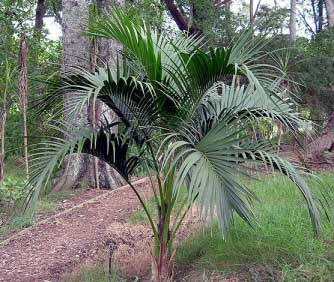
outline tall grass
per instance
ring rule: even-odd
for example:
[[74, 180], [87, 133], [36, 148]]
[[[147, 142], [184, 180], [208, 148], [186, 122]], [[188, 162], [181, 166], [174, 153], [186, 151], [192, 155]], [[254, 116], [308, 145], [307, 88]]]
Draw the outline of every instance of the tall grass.
[[[258, 275], [267, 275], [262, 281], [334, 281], [334, 223], [324, 220], [323, 230], [319, 238], [315, 238], [304, 201], [296, 189], [289, 181], [280, 176], [267, 176], [258, 181], [252, 181], [250, 184], [260, 200], [254, 206], [256, 217], [256, 226], [252, 228], [244, 223], [240, 218], [236, 218], [228, 238], [224, 241], [216, 225], [203, 231], [181, 245], [177, 252], [177, 262], [180, 267], [192, 265], [201, 271], [209, 270], [221, 272], [225, 275], [251, 269], [255, 276], [248, 281], [257, 281], [254, 277]], [[334, 174], [324, 174], [320, 176], [323, 183], [323, 188], [333, 196]], [[312, 180], [311, 184], [316, 191], [319, 184]], [[334, 214], [333, 206], [329, 213]]]

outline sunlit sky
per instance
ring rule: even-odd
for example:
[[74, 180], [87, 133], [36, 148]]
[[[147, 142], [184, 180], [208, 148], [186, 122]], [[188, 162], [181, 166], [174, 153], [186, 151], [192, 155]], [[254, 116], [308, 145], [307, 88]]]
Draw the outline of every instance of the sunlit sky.
[[[56, 22], [54, 18], [48, 17], [44, 19], [46, 28], [49, 31], [48, 38], [55, 40], [59, 39], [61, 35], [61, 26]], [[249, 3], [249, 0], [232, 0], [232, 11], [236, 11], [240, 10], [243, 4], [241, 3]], [[254, 0], [254, 10], [255, 10], [259, 2], [260, 1], [261, 6], [262, 5], [264, 4], [269, 6], [273, 6], [275, 2], [274, 0], [260, 0]], [[288, 8], [289, 6], [289, 0], [277, 0], [276, 2], [280, 7], [284, 7]], [[305, 27], [301, 24], [299, 24], [297, 32], [301, 35], [306, 36], [305, 29]], [[302, 4], [305, 5], [307, 4]]]

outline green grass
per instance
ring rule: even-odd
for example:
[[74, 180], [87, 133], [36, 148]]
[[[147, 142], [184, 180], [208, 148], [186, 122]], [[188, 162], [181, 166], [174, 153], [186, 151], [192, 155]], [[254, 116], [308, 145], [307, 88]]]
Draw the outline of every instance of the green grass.
[[[282, 177], [276, 176], [263, 177], [260, 181], [252, 181], [251, 185], [261, 201], [254, 205], [257, 226], [253, 229], [243, 222], [240, 218], [236, 218], [228, 238], [224, 241], [216, 225], [203, 231], [181, 245], [177, 252], [177, 263], [179, 268], [193, 266], [200, 271], [208, 270], [221, 272], [225, 274], [242, 271], [247, 267], [252, 270], [253, 274], [249, 281], [256, 281], [256, 275], [267, 275], [263, 281], [277, 281], [277, 276], [272, 274], [280, 271], [279, 281], [334, 281], [334, 234], [333, 222], [328, 223], [324, 222], [323, 230], [319, 238], [315, 238], [304, 201], [298, 192], [289, 181]], [[334, 174], [325, 174], [320, 176], [326, 186], [334, 186]], [[334, 209], [330, 209], [330, 213], [334, 214]]]
[[86, 266], [81, 268], [78, 272], [70, 274], [67, 274], [64, 278], [64, 282], [121, 282], [126, 281], [120, 276], [119, 276], [117, 272], [113, 272], [110, 276], [108, 272], [102, 264], [97, 264], [99, 265], [87, 267], [89, 266]]

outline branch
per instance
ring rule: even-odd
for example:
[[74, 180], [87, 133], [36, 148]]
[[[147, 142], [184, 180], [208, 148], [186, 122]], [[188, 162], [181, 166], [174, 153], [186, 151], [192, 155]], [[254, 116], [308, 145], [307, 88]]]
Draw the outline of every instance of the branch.
[[232, 1], [233, 0], [215, 0], [214, 6], [217, 8], [220, 8], [224, 5]]
[[175, 4], [173, 0], [163, 0], [170, 13], [178, 27], [181, 31], [185, 31], [190, 33], [193, 34], [200, 34], [203, 32], [202, 31], [189, 25], [189, 24], [185, 19]]
[[307, 20], [304, 14], [302, 13], [301, 12], [299, 9], [297, 9], [298, 13], [302, 18], [307, 29], [311, 32], [313, 36], [316, 34], [312, 28], [307, 21]]

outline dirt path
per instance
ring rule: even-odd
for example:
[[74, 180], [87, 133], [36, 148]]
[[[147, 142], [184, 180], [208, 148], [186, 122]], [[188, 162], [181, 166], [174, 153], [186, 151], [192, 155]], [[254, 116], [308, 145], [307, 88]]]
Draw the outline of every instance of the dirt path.
[[[143, 227], [136, 230], [135, 234], [131, 234], [131, 229], [128, 225], [127, 220], [130, 214], [139, 207], [139, 203], [134, 193], [126, 186], [110, 193], [106, 193], [75, 207], [71, 207], [70, 211], [61, 213], [46, 220], [20, 233], [4, 244], [0, 244], [0, 282], [55, 282], [62, 281], [63, 274], [69, 271], [90, 257], [94, 257], [101, 249], [106, 249], [106, 243], [111, 239], [117, 244], [122, 240], [123, 251], [129, 252], [133, 247], [127, 242], [150, 240], [150, 231]], [[148, 195], [149, 191], [145, 181], [141, 181], [136, 186], [141, 192]], [[124, 246], [129, 246], [129, 248], [124, 250]]]

